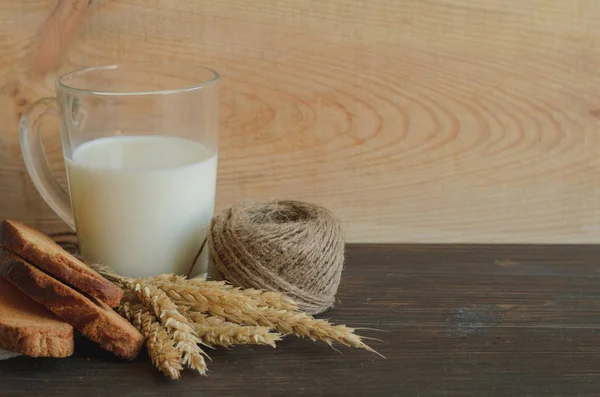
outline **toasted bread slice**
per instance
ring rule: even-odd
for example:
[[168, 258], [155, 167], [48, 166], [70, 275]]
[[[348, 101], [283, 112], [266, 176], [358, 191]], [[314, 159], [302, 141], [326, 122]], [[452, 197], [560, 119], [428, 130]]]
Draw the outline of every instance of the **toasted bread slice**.
[[61, 358], [71, 356], [74, 351], [74, 337], [73, 327], [50, 312], [44, 307], [27, 296], [18, 289], [6, 281], [0, 279], [0, 347], [7, 350], [33, 357], [52, 357]]
[[139, 354], [145, 341], [143, 336], [126, 320], [101, 301], [93, 297], [89, 298], [30, 264], [22, 258], [0, 247], [0, 277], [8, 281], [27, 295], [70, 324], [76, 329], [103, 348], [127, 360], [134, 360]]
[[96, 298], [112, 307], [118, 306], [123, 294], [122, 290], [90, 268], [66, 251], [45, 234], [25, 224], [12, 220], [3, 220], [0, 224], [0, 244], [8, 250], [20, 256], [59, 280], [92, 297]]

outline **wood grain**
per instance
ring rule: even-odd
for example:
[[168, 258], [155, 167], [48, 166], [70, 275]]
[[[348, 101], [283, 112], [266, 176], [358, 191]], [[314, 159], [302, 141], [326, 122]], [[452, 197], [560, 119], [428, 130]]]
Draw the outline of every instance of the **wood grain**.
[[244, 347], [211, 351], [207, 378], [187, 371], [180, 381], [170, 382], [143, 359], [130, 363], [119, 362], [83, 339], [76, 344], [77, 356], [68, 359], [54, 360], [21, 358], [0, 362], [1, 396], [22, 395], [24, 390], [31, 396], [144, 395], [211, 395], [404, 396], [597, 396], [600, 389], [600, 318], [598, 246], [539, 246], [399, 245], [395, 246], [351, 246], [335, 308], [323, 315], [333, 321], [359, 327], [380, 329], [385, 332], [362, 330], [363, 335], [380, 338], [382, 342], [370, 341], [371, 345], [386, 356], [385, 360], [368, 352], [342, 347], [338, 353], [324, 345], [296, 338], [287, 338], [274, 350], [269, 347]]
[[[30, 222], [47, 231], [65, 228], [32, 188], [19, 155], [17, 128], [20, 113], [37, 97], [52, 94], [53, 79], [61, 72], [95, 64], [162, 58], [202, 63], [218, 69], [223, 77], [221, 149], [217, 206], [221, 209], [240, 199], [296, 198], [325, 204], [345, 221], [348, 241], [379, 242], [551, 242], [590, 243], [600, 242], [600, 181], [598, 177], [600, 144], [597, 131], [600, 126], [600, 7], [592, 1], [406, 0], [327, 0], [227, 1], [119, 0], [86, 2], [45, 0], [0, 0], [0, 177], [0, 214]], [[54, 119], [46, 120], [49, 156], [58, 175], [64, 172]]]

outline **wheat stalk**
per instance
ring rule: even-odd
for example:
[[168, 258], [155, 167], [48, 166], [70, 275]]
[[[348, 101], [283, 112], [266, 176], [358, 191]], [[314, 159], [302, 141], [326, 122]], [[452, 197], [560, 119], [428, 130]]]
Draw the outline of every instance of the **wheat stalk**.
[[[205, 354], [198, 344], [228, 347], [239, 344], [261, 344], [275, 347], [275, 342], [281, 340], [282, 334], [308, 338], [314, 341], [320, 340], [330, 345], [336, 342], [347, 346], [364, 349], [381, 355], [364, 343], [361, 336], [355, 334], [355, 329], [342, 325], [334, 325], [325, 320], [315, 318], [298, 310], [294, 301], [283, 293], [252, 289], [242, 289], [221, 281], [208, 281], [204, 279], [189, 279], [171, 274], [135, 279], [120, 276], [107, 267], [90, 264], [98, 272], [125, 290], [123, 301], [118, 312], [130, 321], [147, 339], [147, 348], [153, 363], [159, 370], [173, 379], [179, 379], [184, 364], [200, 373], [206, 374]], [[274, 329], [279, 332], [269, 332]]]
[[174, 341], [161, 324], [157, 320], [153, 313], [151, 312], [140, 303], [133, 303], [130, 301], [125, 301], [119, 308], [119, 313], [130, 321], [146, 338], [146, 344], [149, 356], [156, 368], [172, 379], [179, 379], [182, 370], [181, 353], [174, 347]]
[[228, 294], [235, 295], [239, 297], [245, 297], [254, 300], [259, 306], [267, 306], [282, 310], [298, 310], [298, 307], [294, 300], [287, 296], [279, 292], [261, 290], [250, 288], [243, 289], [239, 287], [236, 287], [224, 281], [209, 281], [199, 278], [189, 280], [191, 284], [196, 284], [202, 287], [213, 289], [226, 291]]
[[[253, 312], [257, 311], [259, 307], [254, 301], [247, 299], [241, 301], [238, 299], [230, 299], [229, 295], [223, 291], [216, 292], [212, 289], [205, 289], [199, 286], [181, 282], [175, 283], [160, 281], [156, 281], [155, 285], [159, 288], [178, 305], [187, 307], [194, 310], [202, 313], [207, 312], [227, 318], [219, 313], [226, 311], [229, 313], [240, 313]], [[233, 319], [231, 314], [228, 319], [231, 321], [243, 324], [243, 316]], [[249, 325], [259, 325], [257, 324], [246, 324]]]
[[[302, 312], [285, 311], [266, 307], [268, 308], [258, 308], [257, 312], [249, 313], [235, 313], [230, 317], [233, 322], [235, 318], [243, 318], [243, 323], [254, 325], [260, 325], [272, 327], [285, 335], [291, 334], [300, 337], [306, 337], [314, 341], [320, 340], [331, 346], [334, 341], [350, 347], [365, 349], [379, 354], [363, 342], [361, 337], [354, 333], [355, 329], [342, 325], [334, 325], [323, 319], [316, 319]], [[225, 318], [230, 315], [224, 311], [220, 315], [225, 314]]]
[[253, 326], [243, 326], [226, 321], [219, 317], [208, 315], [193, 311], [188, 311], [186, 315], [194, 322], [194, 326], [200, 338], [205, 342], [213, 346], [218, 346], [229, 347], [234, 345], [247, 344], [269, 345], [274, 348], [276, 347], [276, 342], [281, 340], [281, 335], [278, 333], [273, 333], [269, 327]]
[[143, 279], [146, 281], [157, 286], [163, 290], [172, 286], [177, 286], [181, 289], [185, 288], [192, 293], [201, 294], [205, 293], [208, 298], [213, 298], [217, 296], [229, 303], [242, 307], [267, 306], [282, 310], [297, 310], [298, 308], [295, 302], [290, 298], [282, 293], [248, 288], [242, 289], [231, 285], [224, 281], [208, 281], [202, 278], [187, 279], [181, 276], [170, 274], [165, 274], [159, 276]]
[[197, 371], [202, 374], [206, 374], [206, 364], [203, 355], [205, 355], [204, 351], [199, 347], [200, 341], [194, 328], [189, 322], [178, 310], [176, 305], [163, 291], [152, 285], [138, 282], [138, 280], [124, 279], [123, 282], [125, 287], [134, 293], [140, 302], [151, 309], [164, 327], [172, 336], [175, 343], [175, 347], [183, 353], [183, 363], [192, 369]]
[[186, 306], [195, 311], [203, 313], [210, 313], [240, 325], [263, 326], [275, 329], [285, 335], [290, 334], [301, 337], [307, 337], [314, 341], [320, 340], [330, 345], [334, 342], [357, 348], [361, 348], [377, 353], [362, 341], [361, 337], [354, 333], [355, 330], [344, 325], [334, 325], [325, 320], [317, 319], [302, 312], [296, 311], [279, 310], [272, 307], [251, 305], [246, 302], [242, 305], [237, 299], [230, 299], [226, 291], [215, 291], [211, 289], [205, 289], [197, 285], [187, 285], [183, 283], [171, 283], [165, 284], [157, 281], [158, 286], [178, 305]]

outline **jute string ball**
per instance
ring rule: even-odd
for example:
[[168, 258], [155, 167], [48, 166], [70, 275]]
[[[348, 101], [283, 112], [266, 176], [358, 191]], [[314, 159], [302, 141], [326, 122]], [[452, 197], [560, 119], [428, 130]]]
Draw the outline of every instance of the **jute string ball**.
[[283, 292], [295, 300], [300, 309], [310, 314], [321, 313], [334, 305], [335, 297], [340, 281], [344, 260], [344, 244], [342, 226], [339, 220], [327, 209], [310, 203], [290, 200], [262, 202], [240, 203], [214, 216], [210, 224], [207, 242], [209, 254], [209, 278], [216, 280], [225, 280], [236, 286]]

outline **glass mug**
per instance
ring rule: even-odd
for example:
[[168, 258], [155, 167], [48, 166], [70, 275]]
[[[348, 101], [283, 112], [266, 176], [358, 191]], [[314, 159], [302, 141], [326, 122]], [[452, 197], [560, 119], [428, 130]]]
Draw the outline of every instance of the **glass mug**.
[[[131, 64], [94, 67], [70, 72], [56, 80], [56, 98], [43, 98], [32, 104], [22, 117], [20, 124], [21, 149], [29, 175], [45, 201], [77, 233], [81, 254], [86, 260], [107, 265], [123, 276], [142, 277], [166, 273], [186, 274], [198, 258], [214, 208], [217, 171], [219, 114], [219, 75], [211, 69], [189, 65], [151, 64]], [[38, 120], [57, 106], [60, 120], [62, 149], [67, 171], [68, 194], [52, 175], [44, 152]], [[206, 272], [206, 254], [197, 265], [200, 273]]]

